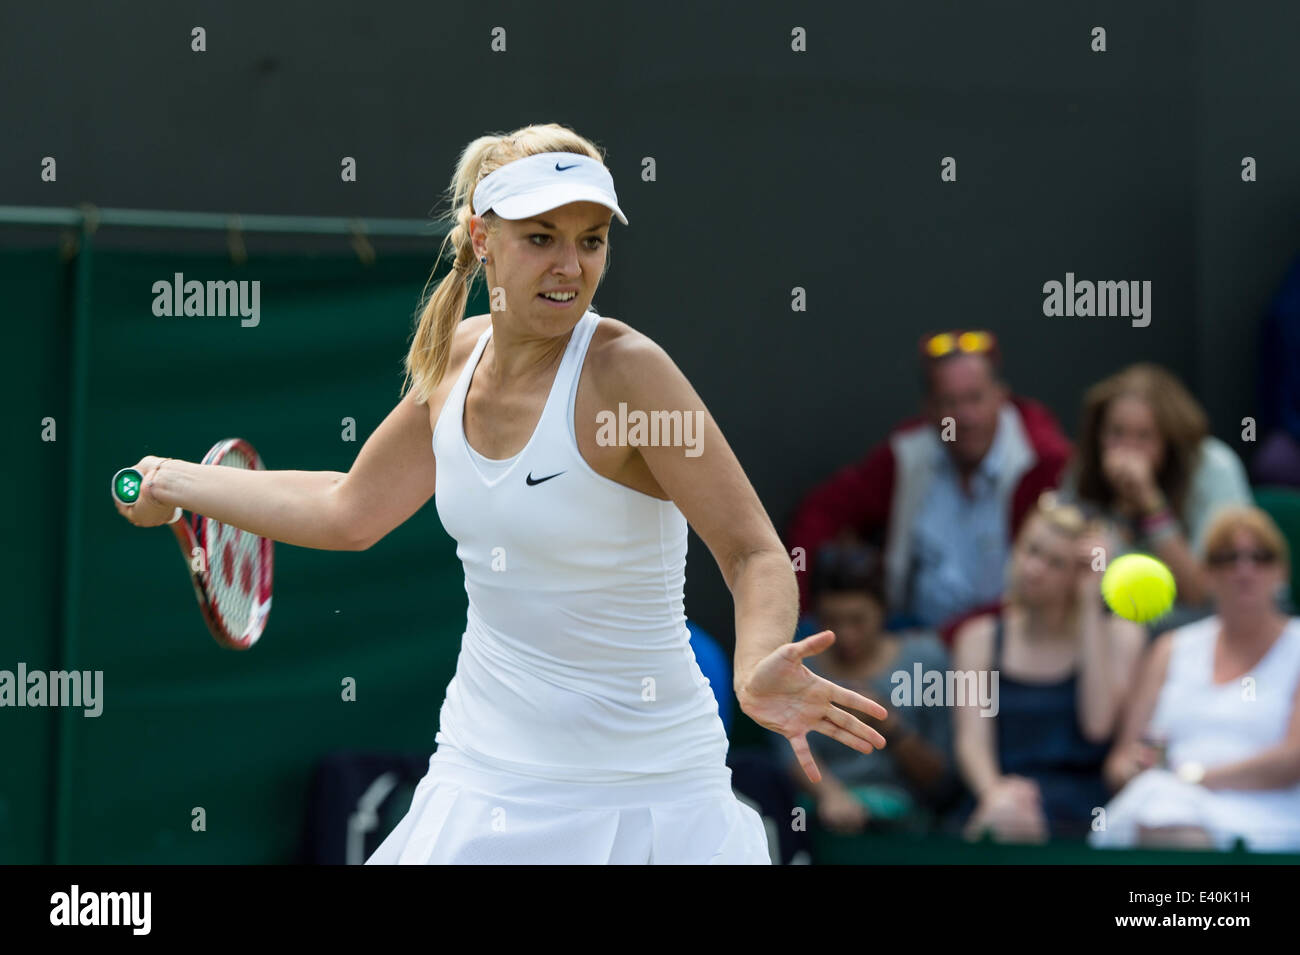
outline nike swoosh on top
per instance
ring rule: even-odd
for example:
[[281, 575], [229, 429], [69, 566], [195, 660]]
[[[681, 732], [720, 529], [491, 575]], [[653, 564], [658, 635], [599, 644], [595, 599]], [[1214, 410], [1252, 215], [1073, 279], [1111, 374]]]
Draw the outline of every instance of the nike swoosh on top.
[[557, 161], [555, 168], [558, 171], [565, 171], [572, 168], [575, 168], [578, 164], [573, 164], [566, 166], [561, 167]]
[[542, 483], [560, 475], [566, 472], [559, 472], [542, 478], [534, 479], [530, 471], [526, 478], [526, 485], [533, 486]]

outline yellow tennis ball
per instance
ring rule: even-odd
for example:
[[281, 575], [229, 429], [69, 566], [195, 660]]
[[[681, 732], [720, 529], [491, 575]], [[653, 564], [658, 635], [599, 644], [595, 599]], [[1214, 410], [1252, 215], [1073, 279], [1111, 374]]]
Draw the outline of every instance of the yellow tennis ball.
[[1163, 616], [1170, 610], [1177, 595], [1174, 577], [1166, 565], [1153, 557], [1141, 554], [1128, 554], [1111, 561], [1101, 581], [1101, 592], [1107, 604], [1117, 615], [1134, 622], [1145, 623]]

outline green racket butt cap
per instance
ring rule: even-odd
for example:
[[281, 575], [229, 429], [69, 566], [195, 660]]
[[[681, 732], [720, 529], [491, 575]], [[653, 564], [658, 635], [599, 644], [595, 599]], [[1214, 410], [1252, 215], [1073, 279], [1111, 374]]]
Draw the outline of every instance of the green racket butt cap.
[[115, 474], [112, 483], [112, 492], [114, 497], [122, 503], [127, 505], [135, 503], [139, 496], [142, 489], [143, 475], [137, 470], [133, 468], [124, 468]]

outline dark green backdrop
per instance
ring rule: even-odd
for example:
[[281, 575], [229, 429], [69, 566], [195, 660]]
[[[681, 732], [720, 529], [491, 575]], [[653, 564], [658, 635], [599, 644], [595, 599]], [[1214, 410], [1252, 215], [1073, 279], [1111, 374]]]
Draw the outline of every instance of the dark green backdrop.
[[[205, 632], [171, 534], [164, 529], [134, 529], [116, 514], [107, 495], [110, 475], [147, 452], [196, 460], [220, 437], [244, 436], [258, 448], [270, 469], [347, 470], [365, 439], [397, 402], [411, 318], [431, 256], [388, 256], [367, 267], [354, 258], [264, 258], [236, 268], [224, 257], [95, 252], [88, 270], [91, 337], [81, 482], [70, 482], [67, 472], [77, 437], [70, 414], [76, 270], [52, 249], [0, 256], [0, 275], [11, 328], [8, 443], [20, 472], [4, 519], [11, 553], [5, 591], [17, 614], [0, 668], [103, 670], [103, 715], [88, 719], [77, 709], [6, 709], [0, 783], [0, 862], [51, 860], [59, 790], [66, 794], [62, 862], [286, 862], [296, 853], [310, 768], [325, 751], [345, 747], [432, 751], [439, 702], [452, 672], [464, 621], [465, 598], [459, 562], [431, 504], [366, 553], [326, 552], [276, 545], [275, 596], [267, 632], [251, 653], [222, 651]], [[151, 285], [179, 271], [188, 278], [261, 280], [261, 324], [243, 329], [237, 317], [155, 318]], [[78, 518], [66, 495], [80, 499], [81, 556], [73, 587], [65, 587], [67, 520]], [[207, 810], [207, 832], [191, 831], [192, 808]], [[40, 421], [55, 418], [56, 441], [40, 441]], [[356, 679], [357, 701], [342, 701], [343, 678]], [[356, 441], [341, 440], [345, 416], [356, 419]]]

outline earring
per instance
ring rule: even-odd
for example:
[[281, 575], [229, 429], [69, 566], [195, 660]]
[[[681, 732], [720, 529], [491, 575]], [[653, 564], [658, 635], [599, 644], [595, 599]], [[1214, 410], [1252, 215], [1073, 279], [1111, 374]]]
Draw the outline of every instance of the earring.
[[487, 260], [487, 256], [481, 256], [480, 259], [481, 263], [486, 264]]

